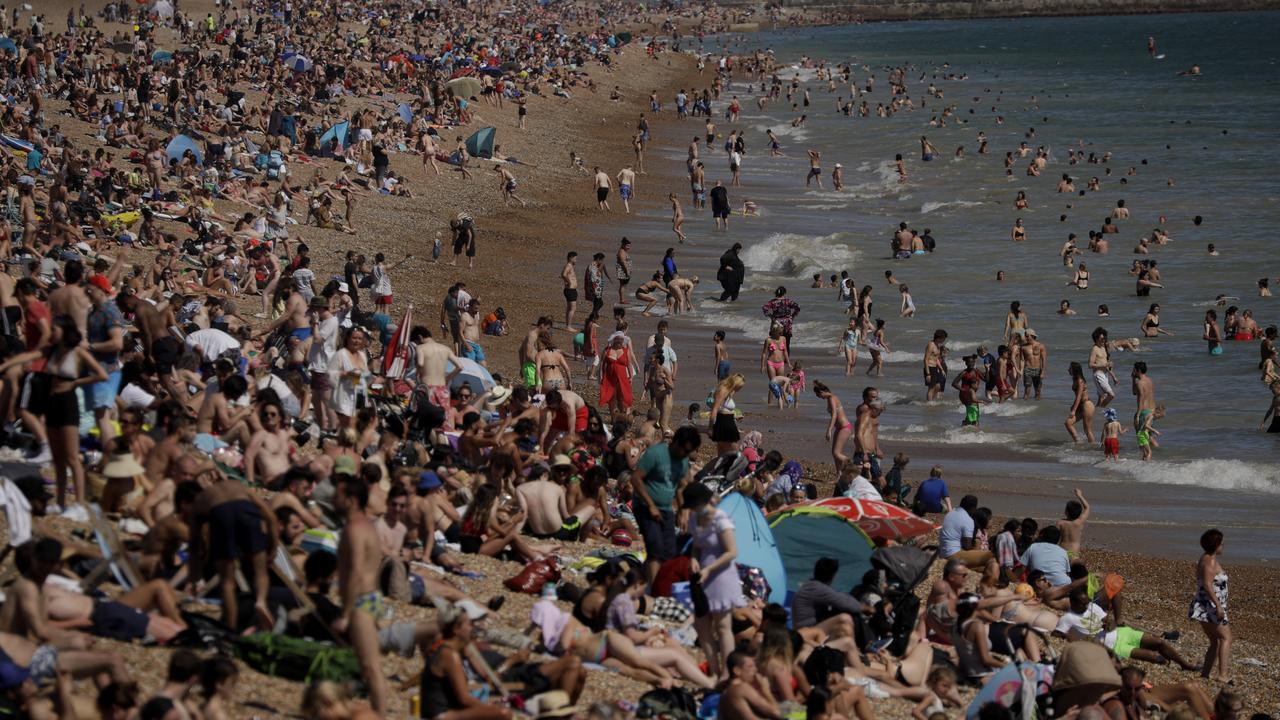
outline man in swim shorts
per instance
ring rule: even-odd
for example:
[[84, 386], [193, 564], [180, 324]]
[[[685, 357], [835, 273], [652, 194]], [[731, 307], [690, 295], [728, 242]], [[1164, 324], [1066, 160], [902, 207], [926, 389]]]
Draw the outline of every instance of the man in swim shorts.
[[629, 205], [636, 179], [636, 172], [628, 165], [617, 173], [617, 180], [619, 184], [619, 192], [624, 205], [624, 212], [629, 214], [630, 210]]
[[1092, 334], [1094, 345], [1091, 349], [1089, 359], [1089, 366], [1092, 371], [1098, 394], [1097, 407], [1106, 407], [1116, 396], [1112, 385], [1114, 379], [1113, 366], [1109, 356], [1109, 350], [1107, 344], [1107, 331], [1099, 326]]
[[336, 509], [344, 515], [345, 523], [338, 549], [338, 578], [344, 613], [333, 625], [334, 632], [348, 634], [369, 690], [369, 696], [374, 712], [386, 714], [388, 689], [381, 667], [378, 622], [385, 614], [386, 605], [378, 585], [378, 573], [383, 557], [382, 546], [375, 527], [366, 513], [369, 491], [368, 485], [357, 476], [345, 476], [338, 481], [334, 500]]
[[[236, 576], [236, 562], [253, 587], [258, 627], [269, 632], [276, 621], [267, 604], [268, 579], [267, 568], [268, 551], [272, 550], [277, 533], [275, 514], [257, 496], [239, 482], [223, 480], [219, 473], [220, 480], [201, 491], [187, 511], [191, 530], [191, 548], [188, 560], [188, 578], [203, 578], [204, 560], [212, 560], [219, 575], [223, 623], [232, 628], [239, 628]], [[206, 547], [204, 528], [207, 524], [208, 530]]]
[[612, 179], [602, 170], [597, 166], [595, 169], [594, 181], [596, 192], [596, 198], [599, 209], [605, 211], [611, 210], [607, 201], [612, 184]]

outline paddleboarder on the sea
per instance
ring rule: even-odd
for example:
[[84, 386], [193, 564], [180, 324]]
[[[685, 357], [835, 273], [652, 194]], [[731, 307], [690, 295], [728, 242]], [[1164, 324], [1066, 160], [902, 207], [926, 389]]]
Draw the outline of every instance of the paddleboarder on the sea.
[[1149, 36], [1147, 40], [1147, 49], [1149, 57], [1153, 59], [1155, 58], [1157, 52], [1156, 48], [1157, 48], [1155, 39], [1153, 36]]

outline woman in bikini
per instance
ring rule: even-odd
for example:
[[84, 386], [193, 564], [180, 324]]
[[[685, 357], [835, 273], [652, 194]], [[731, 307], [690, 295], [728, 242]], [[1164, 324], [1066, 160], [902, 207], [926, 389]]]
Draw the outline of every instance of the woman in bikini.
[[1075, 428], [1076, 423], [1082, 422], [1088, 442], [1092, 444], [1095, 440], [1093, 430], [1093, 417], [1095, 410], [1095, 406], [1089, 396], [1088, 385], [1082, 366], [1077, 362], [1072, 362], [1069, 367], [1069, 372], [1072, 378], [1073, 402], [1069, 410], [1069, 414], [1064, 423], [1074, 442], [1079, 442], [1079, 435]]
[[[781, 325], [775, 323], [771, 328], [769, 337], [762, 346], [761, 361], [761, 371], [768, 379], [769, 385], [766, 392], [766, 404], [771, 403], [776, 394], [779, 409], [783, 408], [784, 401], [783, 396], [787, 373], [786, 368], [791, 364], [786, 340], [783, 337], [783, 330]], [[775, 385], [777, 389], [775, 394]]]
[[1010, 304], [1010, 309], [1006, 317], [1006, 322], [1004, 330], [1004, 336], [1005, 341], [1009, 341], [1012, 336], [1024, 337], [1029, 324], [1029, 318], [1026, 312], [1022, 311], [1019, 301], [1015, 301]]
[[1161, 334], [1168, 335], [1173, 335], [1173, 333], [1160, 327], [1160, 305], [1152, 303], [1141, 325], [1141, 329], [1144, 337], [1156, 337]]
[[539, 370], [541, 382], [539, 388], [540, 393], [560, 389], [572, 389], [570, 381], [570, 368], [562, 352], [557, 349], [549, 334], [541, 332], [537, 341], [538, 351], [535, 360]]
[[672, 206], [672, 228], [680, 243], [684, 242], [686, 237], [682, 230], [683, 220], [683, 216], [681, 204], [676, 195], [673, 193], [668, 195]]
[[573, 654], [587, 662], [609, 665], [632, 679], [670, 689], [674, 684], [674, 679], [663, 667], [643, 657], [633, 642], [623, 633], [612, 631], [594, 633], [570, 613], [560, 609], [550, 600], [541, 600], [532, 607], [530, 634], [536, 631], [544, 646], [553, 653], [560, 655]]
[[1026, 232], [1021, 218], [1015, 219], [1015, 224], [1011, 232], [1011, 239], [1015, 242], [1022, 242], [1026, 240]]
[[830, 418], [824, 437], [827, 441], [831, 442], [831, 451], [837, 474], [851, 460], [844, 452], [844, 447], [853, 433], [853, 423], [849, 421], [840, 400], [828, 386], [819, 381], [815, 381], [813, 385], [815, 396], [827, 402], [827, 408]]

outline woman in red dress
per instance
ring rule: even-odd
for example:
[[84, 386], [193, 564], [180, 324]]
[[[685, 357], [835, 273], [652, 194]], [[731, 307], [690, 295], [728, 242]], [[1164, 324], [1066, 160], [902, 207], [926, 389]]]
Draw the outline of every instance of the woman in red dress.
[[600, 403], [608, 407], [615, 416], [629, 413], [633, 402], [633, 397], [629, 367], [630, 363], [629, 350], [625, 343], [625, 338], [619, 333], [611, 337], [602, 359], [601, 374]]

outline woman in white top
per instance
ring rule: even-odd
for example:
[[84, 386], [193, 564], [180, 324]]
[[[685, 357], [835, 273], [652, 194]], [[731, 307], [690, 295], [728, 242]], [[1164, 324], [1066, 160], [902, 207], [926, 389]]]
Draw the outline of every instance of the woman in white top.
[[361, 399], [367, 395], [367, 381], [369, 370], [367, 350], [369, 338], [366, 332], [361, 328], [356, 327], [347, 332], [342, 346], [336, 354], [329, 368], [330, 373], [333, 377], [331, 404], [338, 417], [338, 428], [351, 427], [357, 410], [362, 404]]

